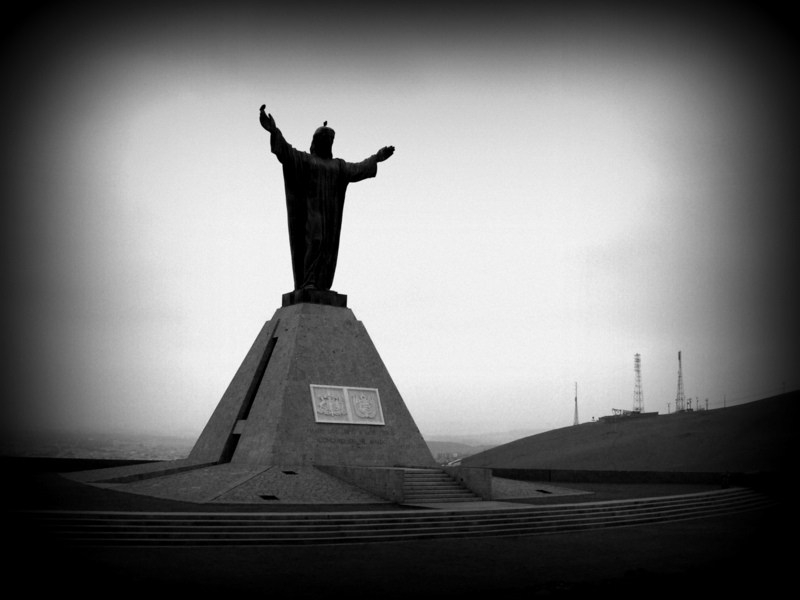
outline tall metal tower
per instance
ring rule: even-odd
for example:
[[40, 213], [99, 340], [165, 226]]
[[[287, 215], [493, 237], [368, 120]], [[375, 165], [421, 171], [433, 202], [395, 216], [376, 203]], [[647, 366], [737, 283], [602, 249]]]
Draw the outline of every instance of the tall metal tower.
[[636, 353], [634, 357], [635, 385], [633, 407], [633, 411], [641, 413], [644, 412], [644, 406], [641, 380], [640, 359], [640, 354]]
[[575, 384], [575, 400], [574, 417], [574, 421], [573, 425], [579, 425], [578, 408], [577, 383], [577, 381]]
[[678, 385], [676, 399], [676, 412], [683, 412], [686, 408], [686, 401], [684, 391], [683, 377], [682, 373], [681, 350], [678, 353], [678, 361], [679, 365], [678, 374]]

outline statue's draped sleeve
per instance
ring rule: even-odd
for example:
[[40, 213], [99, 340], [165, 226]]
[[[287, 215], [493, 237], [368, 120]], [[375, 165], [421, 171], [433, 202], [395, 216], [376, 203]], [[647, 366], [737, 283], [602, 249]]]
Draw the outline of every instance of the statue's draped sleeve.
[[295, 289], [299, 289], [302, 285], [305, 242], [305, 203], [296, 201], [302, 197], [302, 184], [303, 160], [302, 153], [293, 148], [285, 139], [280, 130], [276, 128], [271, 134], [270, 141], [271, 152], [276, 155], [283, 168], [290, 248]]
[[345, 170], [348, 183], [357, 182], [367, 178], [375, 177], [377, 173], [377, 157], [374, 155], [358, 163], [345, 163]]
[[285, 139], [280, 130], [276, 128], [271, 134], [270, 142], [271, 150], [286, 169], [288, 167], [294, 171], [303, 161], [303, 153], [292, 147]]

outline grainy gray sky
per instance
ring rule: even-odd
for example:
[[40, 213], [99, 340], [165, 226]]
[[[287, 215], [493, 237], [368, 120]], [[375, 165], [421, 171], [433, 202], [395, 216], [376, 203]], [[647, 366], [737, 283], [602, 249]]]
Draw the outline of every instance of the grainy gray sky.
[[337, 132], [334, 155], [358, 161], [391, 143], [397, 150], [376, 177], [349, 187], [335, 287], [369, 332], [424, 436], [559, 427], [572, 424], [576, 381], [581, 421], [633, 406], [635, 352], [641, 354], [645, 410], [666, 413], [677, 389], [677, 352], [682, 351], [686, 395], [714, 408], [800, 387], [795, 348], [798, 330], [795, 292], [796, 111], [794, 22], [768, 7], [656, 5], [631, 10], [620, 3], [496, 3], [423, 6], [408, 3], [232, 2], [23, 3], [27, 10], [6, 14], [3, 39], [7, 68], [3, 103], [7, 350], [7, 424], [17, 427], [199, 433], [260, 329], [292, 284], [281, 170], [258, 123], [258, 107], [265, 103], [290, 143], [307, 150], [312, 133], [325, 119]]

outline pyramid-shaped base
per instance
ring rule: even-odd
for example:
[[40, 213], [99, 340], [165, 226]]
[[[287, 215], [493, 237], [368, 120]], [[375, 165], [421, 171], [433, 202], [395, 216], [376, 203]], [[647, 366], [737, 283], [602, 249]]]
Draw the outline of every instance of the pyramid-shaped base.
[[259, 465], [385, 466], [435, 466], [432, 456], [362, 323], [347, 308], [320, 304], [301, 303], [280, 307], [263, 328], [233, 379], [189, 456], [189, 461]]

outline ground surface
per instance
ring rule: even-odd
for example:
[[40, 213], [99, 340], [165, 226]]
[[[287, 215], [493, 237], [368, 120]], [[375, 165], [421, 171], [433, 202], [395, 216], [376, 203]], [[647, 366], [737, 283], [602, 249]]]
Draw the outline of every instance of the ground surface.
[[[489, 594], [499, 598], [569, 598], [608, 594], [618, 599], [646, 596], [652, 598], [691, 594], [747, 593], [776, 594], [789, 577], [791, 557], [782, 550], [791, 521], [781, 510], [761, 511], [676, 523], [551, 535], [433, 540], [368, 544], [250, 548], [128, 548], [81, 550], [63, 548], [14, 529], [13, 523], [6, 523], [6, 540], [12, 551], [7, 571], [24, 580], [29, 592], [66, 594], [79, 593], [84, 598], [140, 598], [151, 594], [205, 597], [210, 594], [239, 594], [305, 598], [345, 594], [366, 594], [380, 598], [450, 598]], [[16, 508], [137, 511], [238, 510], [243, 507], [199, 505], [130, 494], [83, 485], [52, 473], [26, 473], [18, 471], [13, 479], [15, 494], [5, 494], [6, 517]], [[519, 500], [528, 503], [582, 502], [697, 492], [710, 486], [615, 484], [569, 485], [581, 495], [541, 495]], [[246, 510], [312, 511], [387, 510], [387, 504], [374, 505], [250, 507]], [[415, 510], [409, 507], [392, 506], [391, 510]]]
[[[774, 466], [778, 484], [767, 490], [781, 501], [780, 507], [710, 518], [632, 527], [532, 536], [473, 538], [361, 544], [249, 548], [128, 548], [81, 550], [60, 547], [16, 527], [15, 509], [150, 511], [282, 511], [333, 512], [353, 510], [417, 510], [413, 507], [386, 504], [324, 505], [257, 505], [195, 504], [99, 488], [62, 477], [52, 470], [27, 469], [21, 462], [5, 468], [3, 507], [7, 573], [34, 595], [53, 594], [91, 598], [141, 598], [149, 596], [206, 597], [213, 594], [302, 598], [353, 595], [381, 598], [463, 598], [477, 595], [495, 598], [643, 598], [779, 596], [792, 584], [793, 555], [789, 550], [794, 539], [796, 517], [791, 511], [792, 498], [786, 432], [791, 428], [796, 393], [774, 403], [754, 403], [762, 412], [732, 411], [726, 428], [718, 429], [720, 415], [686, 415], [685, 429], [673, 432], [677, 442], [629, 430], [625, 424], [589, 424], [571, 429], [573, 434], [587, 432], [583, 450], [566, 440], [563, 430], [528, 451], [540, 458], [550, 456], [544, 468], [578, 468], [650, 470], [666, 468], [676, 455], [679, 471], [714, 471], [726, 465], [745, 472], [748, 466]], [[708, 485], [513, 482], [497, 479], [497, 488], [507, 501], [535, 504], [587, 502], [688, 493], [715, 487]], [[507, 467], [520, 450], [504, 448]], [[579, 462], [581, 452], [592, 460], [605, 456], [605, 462]], [[648, 459], [643, 463], [620, 458], [631, 454]], [[638, 440], [621, 455], [615, 451]], [[560, 438], [561, 451], [557, 451], [554, 439]], [[669, 451], [683, 445], [692, 450]], [[560, 490], [568, 493], [531, 493]], [[707, 436], [717, 445], [708, 447]]]

